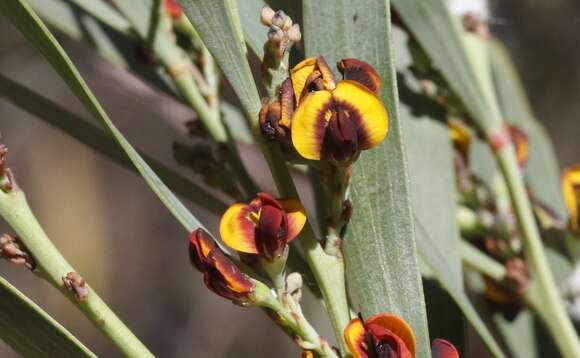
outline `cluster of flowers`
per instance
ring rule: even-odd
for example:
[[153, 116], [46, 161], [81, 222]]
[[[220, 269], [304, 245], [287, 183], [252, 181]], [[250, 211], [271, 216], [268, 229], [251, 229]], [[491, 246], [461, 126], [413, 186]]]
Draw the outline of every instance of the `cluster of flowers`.
[[327, 160], [337, 165], [348, 166], [356, 159], [362, 150], [370, 149], [383, 141], [388, 131], [388, 114], [378, 95], [380, 91], [380, 77], [373, 67], [363, 61], [356, 59], [343, 59], [338, 64], [338, 68], [344, 78], [340, 82], [336, 79], [323, 57], [314, 57], [303, 60], [290, 71], [290, 76], [279, 86], [278, 97], [263, 105], [259, 115], [262, 132], [266, 138], [278, 140], [295, 149], [302, 158], [313, 160]]

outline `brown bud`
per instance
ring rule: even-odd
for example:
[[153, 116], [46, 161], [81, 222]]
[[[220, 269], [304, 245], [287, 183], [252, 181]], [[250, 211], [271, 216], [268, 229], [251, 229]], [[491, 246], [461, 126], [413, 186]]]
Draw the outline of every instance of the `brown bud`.
[[62, 281], [67, 289], [74, 294], [74, 296], [77, 301], [81, 301], [85, 300], [88, 296], [89, 292], [86, 283], [82, 277], [76, 272], [69, 272], [66, 276], [62, 277]]
[[22, 246], [17, 239], [7, 234], [5, 234], [0, 237], [0, 257], [3, 258], [12, 263], [25, 265], [28, 269], [33, 270], [35, 267], [35, 263], [31, 256], [24, 250]]

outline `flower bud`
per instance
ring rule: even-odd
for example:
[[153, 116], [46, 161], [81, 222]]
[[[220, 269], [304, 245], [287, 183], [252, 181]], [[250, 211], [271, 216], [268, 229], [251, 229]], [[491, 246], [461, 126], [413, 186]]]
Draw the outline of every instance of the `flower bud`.
[[236, 266], [215, 243], [212, 237], [203, 229], [199, 228], [191, 233], [189, 239], [190, 243], [189, 248], [191, 262], [199, 271], [203, 273], [205, 285], [213, 292], [239, 305], [247, 305], [254, 302], [253, 294], [255, 289], [255, 283]]
[[272, 8], [267, 5], [266, 5], [262, 8], [260, 16], [261, 22], [263, 25], [268, 26], [272, 25], [272, 20], [275, 14], [274, 10]]

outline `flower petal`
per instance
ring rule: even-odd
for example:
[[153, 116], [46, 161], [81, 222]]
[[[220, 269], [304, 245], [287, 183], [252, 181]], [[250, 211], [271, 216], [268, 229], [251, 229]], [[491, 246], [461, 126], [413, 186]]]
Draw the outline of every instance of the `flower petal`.
[[364, 349], [365, 334], [365, 330], [364, 326], [362, 322], [359, 318], [353, 318], [349, 323], [344, 330], [344, 338], [346, 342], [350, 352], [353, 356], [353, 358], [367, 358], [368, 356]]
[[325, 89], [330, 90], [334, 89], [335, 85], [335, 77], [323, 57], [319, 56], [305, 59], [299, 63], [292, 69], [290, 74], [295, 96], [297, 102], [301, 102], [306, 93], [302, 93], [305, 91], [305, 87], [309, 78], [315, 71], [319, 71], [321, 79]]
[[377, 336], [377, 338], [381, 338], [377, 333], [375, 328], [383, 328], [391, 332], [401, 339], [410, 353], [411, 357], [415, 357], [416, 341], [412, 328], [408, 324], [408, 323], [398, 316], [393, 314], [383, 313], [379, 313], [368, 318], [363, 326]]
[[189, 249], [191, 259], [194, 266], [203, 273], [205, 285], [215, 293], [223, 297], [231, 300], [235, 303], [242, 304], [249, 303], [250, 295], [254, 290], [255, 284], [243, 273], [239, 269], [214, 242], [212, 237], [203, 229], [197, 229], [190, 234], [189, 238], [190, 242]]
[[279, 124], [289, 129], [290, 129], [292, 115], [295, 109], [294, 96], [294, 92], [291, 79], [287, 78], [288, 79], [284, 80], [280, 86], [279, 93], [280, 110], [281, 109]]
[[298, 107], [292, 118], [292, 128], [291, 133], [293, 146], [301, 156], [307, 159], [316, 160], [320, 160], [323, 141], [326, 127], [331, 115], [330, 111], [333, 105], [332, 96], [329, 91], [321, 90], [309, 94]]
[[580, 217], [579, 219], [580, 211], [580, 165], [575, 165], [577, 166], [570, 167], [565, 170], [562, 176], [562, 185], [564, 198], [570, 217], [570, 226], [573, 231], [579, 231], [580, 225]]
[[357, 82], [347, 80], [343, 80], [338, 82], [336, 89], [332, 92], [332, 96], [337, 107], [345, 106], [351, 115], [351, 119], [356, 123], [358, 130], [358, 145], [360, 149], [369, 149], [380, 143], [386, 136], [388, 129], [388, 114], [383, 104], [379, 98], [365, 87]]
[[296, 238], [304, 226], [306, 222], [307, 218], [306, 211], [300, 201], [295, 199], [278, 199], [278, 201], [281, 205], [287, 215], [288, 225], [287, 241], [289, 242]]
[[380, 92], [381, 82], [380, 76], [370, 64], [360, 60], [351, 58], [347, 58], [338, 62], [338, 69], [343, 75], [343, 79], [350, 80], [360, 83], [376, 95], [378, 96]]
[[447, 341], [443, 339], [435, 339], [432, 343], [432, 358], [459, 358], [459, 354], [457, 350], [454, 345]]
[[238, 203], [229, 207], [227, 211], [223, 215], [220, 222], [220, 234], [222, 239], [226, 245], [239, 252], [257, 254], [258, 252], [255, 240], [255, 227], [249, 217], [250, 213], [250, 207], [245, 204]]

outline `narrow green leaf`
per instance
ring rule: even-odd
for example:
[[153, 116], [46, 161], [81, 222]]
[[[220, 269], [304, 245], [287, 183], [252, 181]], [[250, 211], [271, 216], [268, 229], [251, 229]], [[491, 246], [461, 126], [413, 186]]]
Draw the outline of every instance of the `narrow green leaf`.
[[265, 3], [263, 0], [237, 0], [241, 20], [246, 42], [255, 54], [261, 59], [264, 53], [263, 46], [267, 39], [267, 32], [260, 20], [260, 16], [261, 10]]
[[97, 357], [87, 348], [73, 335], [51, 317], [31, 300], [0, 276], [0, 338], [9, 345], [17, 352], [24, 357]]
[[30, 7], [24, 0], [0, 2], [0, 10], [21, 32], [31, 43], [37, 47], [87, 109], [105, 125], [123, 149], [154, 192], [182, 225], [189, 231], [202, 226], [199, 222], [163, 183], [155, 173], [123, 136], [114, 125], [89, 88], [68, 56], [54, 37]]
[[[408, 47], [408, 35], [397, 28], [393, 28], [393, 40], [398, 78], [398, 85], [400, 104], [400, 120], [404, 125], [406, 155], [409, 165], [409, 173], [411, 188], [412, 205], [415, 216], [425, 225], [429, 228], [430, 237], [446, 254], [449, 267], [454, 274], [453, 278], [459, 283], [462, 279], [459, 246], [460, 237], [456, 217], [456, 212], [453, 155], [448, 127], [446, 123], [445, 112], [438, 104], [423, 95], [421, 91], [421, 84], [411, 72], [409, 67], [413, 65], [411, 54]], [[421, 235], [421, 231], [417, 231], [416, 235]]]
[[432, 60], [435, 66], [446, 78], [450, 86], [461, 99], [474, 118], [484, 124], [491, 120], [497, 120], [497, 107], [492, 92], [486, 89], [487, 79], [482, 77], [481, 68], [476, 68], [475, 65], [486, 60], [487, 54], [472, 52], [480, 50], [472, 40], [468, 45], [463, 31], [455, 18], [449, 13], [446, 0], [393, 0], [394, 8]]
[[438, 280], [442, 287], [446, 290], [462, 311], [465, 316], [481, 337], [484, 342], [495, 357], [504, 357], [503, 353], [493, 337], [464, 292], [461, 282], [453, 279], [453, 273], [447, 263], [446, 255], [430, 237], [429, 229], [423, 225], [420, 221], [416, 220], [417, 230], [420, 234], [417, 235], [417, 245], [424, 263], [430, 267], [434, 276]]
[[529, 141], [529, 159], [525, 173], [527, 182], [530, 186], [533, 194], [541, 201], [547, 204], [565, 221], [568, 215], [562, 195], [560, 183], [560, 169], [551, 141], [540, 123], [536, 120], [516, 70], [506, 50], [498, 40], [490, 40], [492, 73], [501, 111], [506, 121], [511, 124], [518, 126], [527, 133]]
[[382, 97], [389, 111], [390, 117], [388, 138], [380, 146], [362, 154], [353, 169], [352, 193], [354, 212], [344, 244], [344, 250], [351, 291], [359, 305], [355, 309], [360, 309], [365, 316], [379, 312], [393, 312], [403, 316], [412, 326], [417, 337], [418, 347], [418, 357], [430, 357], [430, 349], [423, 292], [414, 240], [414, 228], [401, 124], [398, 115], [397, 91], [394, 65], [389, 41], [391, 37], [390, 24], [389, 2], [377, 0], [340, 1], [328, 0], [303, 0], [305, 49], [308, 56], [324, 55], [330, 65], [342, 58], [353, 57], [367, 61], [377, 69], [383, 80]]
[[[39, 119], [62, 131], [115, 162], [131, 170], [136, 170], [126, 155], [111, 136], [103, 130], [91, 124], [82, 118], [44, 97], [8, 78], [0, 75], [0, 95], [15, 105]], [[145, 154], [141, 154], [145, 161], [149, 163], [155, 171], [169, 187], [201, 207], [216, 214], [222, 214], [228, 206], [221, 200], [187, 178], [160, 162]]]
[[[238, 22], [237, 15], [232, 12], [230, 0], [179, 0], [185, 13], [222, 70], [227, 76], [228, 80], [238, 97], [247, 115], [251, 118], [256, 117], [260, 107], [260, 98], [246, 56], [246, 49], [243, 43], [243, 34], [239, 33], [237, 28], [234, 24]], [[255, 20], [259, 22], [259, 16]]]

